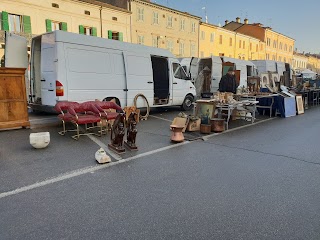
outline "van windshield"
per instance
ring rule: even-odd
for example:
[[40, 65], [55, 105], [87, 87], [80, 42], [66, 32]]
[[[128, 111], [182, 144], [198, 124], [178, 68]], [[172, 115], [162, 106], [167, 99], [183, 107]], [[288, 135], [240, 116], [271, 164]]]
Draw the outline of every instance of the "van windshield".
[[179, 63], [173, 63], [172, 68], [173, 66], [173, 69], [174, 77], [180, 79], [187, 79], [187, 76], [184, 70]]

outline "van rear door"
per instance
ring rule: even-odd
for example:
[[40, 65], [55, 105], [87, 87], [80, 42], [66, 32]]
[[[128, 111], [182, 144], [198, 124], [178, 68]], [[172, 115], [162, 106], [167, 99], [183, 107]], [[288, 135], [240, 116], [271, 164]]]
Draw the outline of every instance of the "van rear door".
[[222, 62], [221, 58], [216, 56], [212, 56], [212, 63], [211, 76], [212, 80], [211, 85], [211, 92], [215, 92], [218, 91], [219, 87], [219, 83], [221, 79], [222, 75]]
[[41, 41], [41, 101], [42, 105], [55, 106], [57, 100], [56, 93], [56, 61], [57, 63], [56, 55], [55, 46], [52, 33], [47, 35], [43, 35]]
[[[126, 102], [126, 106], [133, 106], [135, 96], [139, 94], [143, 94], [146, 98], [150, 106], [154, 105], [153, 104], [154, 90], [153, 76], [152, 67], [151, 56], [147, 54], [141, 54], [141, 55], [134, 53], [123, 53], [124, 57], [126, 77], [126, 88], [123, 90], [127, 92]], [[139, 108], [143, 107], [147, 107], [145, 101], [141, 98], [137, 98], [137, 107]]]

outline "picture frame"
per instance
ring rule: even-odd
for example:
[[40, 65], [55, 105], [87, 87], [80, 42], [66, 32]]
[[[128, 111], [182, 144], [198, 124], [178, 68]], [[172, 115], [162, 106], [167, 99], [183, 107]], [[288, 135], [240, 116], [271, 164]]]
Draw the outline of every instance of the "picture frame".
[[261, 76], [260, 84], [261, 88], [267, 88], [266, 85], [269, 84], [269, 77], [267, 73], [262, 73]]
[[303, 100], [301, 95], [297, 95], [296, 97], [297, 111], [298, 115], [303, 114], [304, 112], [304, 105]]
[[201, 102], [197, 101], [196, 104], [197, 104], [196, 107], [195, 115], [201, 119], [201, 123], [208, 124], [210, 123], [210, 119], [213, 118], [214, 118], [216, 106], [216, 103], [212, 102]]

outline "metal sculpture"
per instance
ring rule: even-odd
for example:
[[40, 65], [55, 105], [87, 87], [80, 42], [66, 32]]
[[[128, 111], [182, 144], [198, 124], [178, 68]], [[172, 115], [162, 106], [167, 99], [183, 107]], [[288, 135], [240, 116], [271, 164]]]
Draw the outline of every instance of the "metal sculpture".
[[120, 154], [125, 152], [125, 148], [123, 146], [123, 138], [125, 134], [125, 114], [123, 113], [119, 113], [114, 122], [111, 129], [111, 143], [108, 144], [108, 147], [115, 152]]
[[136, 141], [137, 129], [136, 127], [137, 123], [136, 121], [137, 113], [133, 112], [131, 112], [128, 118], [127, 125], [127, 141], [124, 142], [125, 146], [129, 148], [131, 150], [138, 150], [137, 146], [136, 145]]

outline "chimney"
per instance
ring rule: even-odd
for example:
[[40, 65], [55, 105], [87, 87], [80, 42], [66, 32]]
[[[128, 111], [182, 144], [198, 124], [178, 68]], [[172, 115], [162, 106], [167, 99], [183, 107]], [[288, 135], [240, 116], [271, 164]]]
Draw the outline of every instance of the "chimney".
[[230, 22], [228, 20], [225, 20], [225, 25], [226, 25]]
[[249, 22], [247, 18], [245, 19], [244, 20], [244, 24], [248, 24]]
[[236, 20], [237, 23], [240, 23], [240, 19], [241, 21], [240, 17], [237, 17]]

